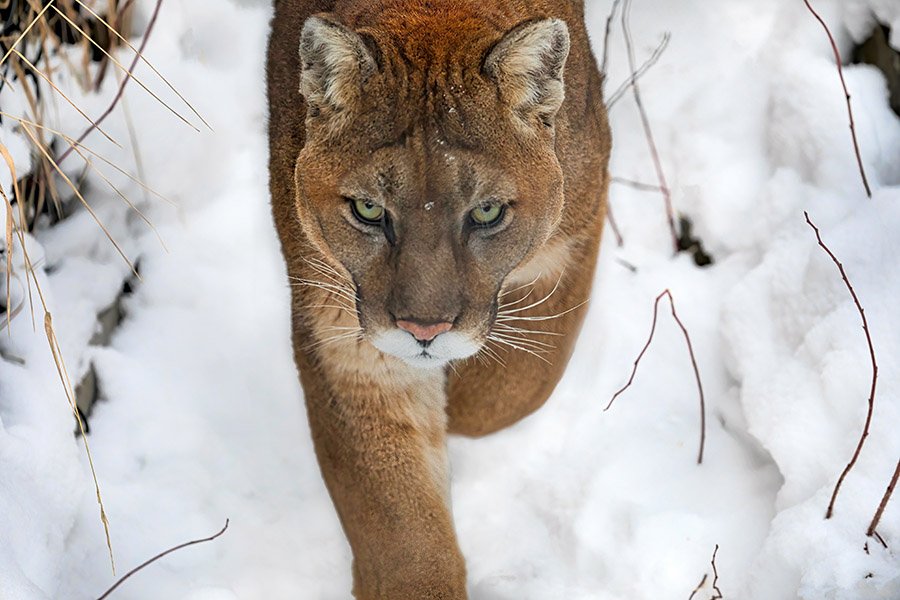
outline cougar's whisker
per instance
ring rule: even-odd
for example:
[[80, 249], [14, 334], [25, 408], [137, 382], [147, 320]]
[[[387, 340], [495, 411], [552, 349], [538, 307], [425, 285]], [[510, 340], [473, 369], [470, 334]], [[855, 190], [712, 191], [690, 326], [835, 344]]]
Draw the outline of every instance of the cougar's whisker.
[[491, 348], [488, 344], [494, 340], [488, 339], [483, 347], [481, 351], [484, 352], [484, 355], [489, 358], [494, 360], [496, 362], [501, 366], [505, 368], [506, 367], [506, 363], [495, 349]]
[[541, 299], [527, 306], [505, 311], [498, 311], [498, 316], [501, 315], [505, 316], [529, 310], [537, 307], [545, 302], [558, 291], [562, 281], [562, 274], [559, 279], [551, 291]]
[[525, 337], [511, 335], [509, 334], [494, 332], [492, 335], [497, 338], [507, 340], [537, 349], [554, 350], [556, 347], [554, 345], [547, 343], [529, 339]]
[[588, 303], [588, 299], [575, 306], [554, 315], [542, 316], [520, 316], [498, 315], [497, 322], [524, 321], [546, 321], [555, 319], [570, 313], [580, 308]]
[[534, 356], [549, 365], [553, 364], [543, 356], [540, 355], [537, 351], [526, 348], [518, 344], [491, 336], [488, 338], [499, 344], [502, 344], [524, 352]]
[[496, 329], [506, 332], [513, 332], [528, 335], [544, 335], [558, 337], [563, 337], [565, 334], [558, 332], [534, 330], [510, 325], [506, 322], [495, 322], [493, 326]]
[[498, 294], [498, 298], [501, 298], [507, 295], [515, 292], [530, 286], [534, 286], [539, 279], [543, 275], [540, 272], [531, 282], [527, 283], [515, 288], [508, 290], [502, 291]]

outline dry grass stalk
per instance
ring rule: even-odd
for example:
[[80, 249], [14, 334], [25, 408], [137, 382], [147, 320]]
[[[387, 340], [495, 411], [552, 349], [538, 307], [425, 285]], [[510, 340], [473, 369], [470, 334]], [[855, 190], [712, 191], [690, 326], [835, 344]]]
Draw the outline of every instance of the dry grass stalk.
[[[0, 327], [9, 327], [13, 318], [24, 310], [24, 300], [12, 307], [12, 279], [24, 283], [33, 322], [36, 328], [32, 283], [44, 314], [44, 330], [60, 380], [77, 423], [88, 459], [113, 572], [115, 565], [108, 520], [90, 447], [53, 324], [53, 320], [38, 278], [35, 265], [28, 254], [25, 236], [37, 222], [38, 218], [51, 204], [62, 219], [64, 199], [56, 185], [58, 178], [91, 216], [135, 274], [137, 270], [82, 195], [80, 181], [74, 181], [59, 165], [73, 151], [84, 160], [83, 178], [90, 171], [95, 173], [156, 233], [153, 223], [92, 163], [94, 158], [112, 167], [133, 181], [143, 190], [170, 203], [142, 181], [82, 144], [83, 139], [95, 129], [119, 146], [99, 125], [113, 110], [123, 94], [125, 84], [132, 79], [179, 118], [196, 130], [198, 129], [133, 75], [136, 64], [142, 60], [208, 128], [206, 121], [142, 54], [157, 17], [162, 0], [158, 0], [152, 18], [139, 48], [135, 48], [119, 30], [127, 27], [133, 0], [126, 0], [120, 8], [118, 0], [105, 0], [106, 17], [100, 15], [100, 1], [66, 0], [24, 0], [13, 3], [0, 1], [0, 93], [6, 88], [24, 99], [30, 113], [29, 117], [0, 112], [0, 118], [13, 119], [33, 148], [35, 163], [32, 172], [20, 179], [9, 150], [0, 143], [0, 152], [13, 179], [12, 194], [0, 189], [6, 212], [4, 227], [5, 259], [0, 267], [4, 269], [7, 287], [5, 315]], [[92, 119], [56, 84], [54, 60], [59, 60], [85, 91], [99, 89], [108, 65], [112, 63], [125, 73], [113, 103], [99, 119]], [[44, 124], [46, 98], [42, 93], [42, 85], [61, 97], [89, 122], [90, 126], [77, 140]], [[114, 56], [121, 44], [136, 53], [130, 68], [125, 68]], [[15, 273], [13, 253], [21, 251], [24, 274]], [[65, 141], [65, 151], [61, 156], [55, 148], [58, 140]]]

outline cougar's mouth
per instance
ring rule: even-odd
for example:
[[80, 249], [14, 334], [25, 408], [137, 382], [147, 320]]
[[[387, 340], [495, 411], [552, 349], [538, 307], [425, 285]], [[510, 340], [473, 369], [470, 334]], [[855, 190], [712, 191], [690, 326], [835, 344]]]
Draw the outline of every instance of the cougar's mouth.
[[481, 349], [481, 345], [474, 340], [472, 336], [466, 333], [457, 331], [449, 331], [438, 335], [426, 342], [417, 339], [410, 333], [395, 327], [380, 331], [371, 338], [373, 345], [386, 354], [399, 358], [411, 366], [422, 368], [437, 368], [442, 367], [452, 361], [467, 358], [475, 354]]

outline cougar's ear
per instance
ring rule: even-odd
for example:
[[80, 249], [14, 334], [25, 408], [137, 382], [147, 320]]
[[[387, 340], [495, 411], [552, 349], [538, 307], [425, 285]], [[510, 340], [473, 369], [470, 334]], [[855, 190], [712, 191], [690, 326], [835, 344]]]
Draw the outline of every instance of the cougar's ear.
[[502, 97], [522, 118], [536, 117], [549, 126], [562, 104], [564, 97], [563, 71], [570, 47], [570, 39], [567, 25], [560, 19], [544, 19], [520, 24], [507, 33], [488, 53], [483, 64], [483, 71], [499, 85]]
[[306, 20], [302, 29], [300, 42], [301, 72], [300, 91], [306, 100], [310, 110], [317, 112], [319, 108], [327, 106], [337, 110], [343, 109], [359, 95], [364, 80], [377, 70], [377, 63], [360, 35], [340, 24], [323, 17], [313, 16]]

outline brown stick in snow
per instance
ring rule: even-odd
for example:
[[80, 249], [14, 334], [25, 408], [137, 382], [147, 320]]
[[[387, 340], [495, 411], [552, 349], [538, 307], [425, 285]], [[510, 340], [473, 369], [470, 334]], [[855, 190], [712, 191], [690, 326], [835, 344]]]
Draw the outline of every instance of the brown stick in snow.
[[229, 526], [229, 521], [227, 518], [225, 524], [221, 530], [215, 534], [205, 538], [193, 540], [173, 547], [160, 553], [136, 567], [117, 580], [114, 585], [101, 595], [97, 600], [104, 600], [110, 596], [125, 580], [157, 561], [170, 554], [187, 547], [212, 541], [216, 539], [225, 533]]
[[[872, 537], [878, 535], [876, 531], [887, 505], [891, 498], [898, 482], [900, 478], [900, 459], [898, 462], [890, 482], [867, 531], [867, 536]], [[879, 539], [883, 545], [884, 542], [879, 535]]]
[[[719, 577], [716, 563], [716, 559], [719, 548], [719, 545], [717, 544], [713, 553], [711, 563], [713, 574], [713, 579], [711, 586], [714, 594], [709, 600], [722, 600], [723, 596], [721, 591], [718, 586], [718, 581]], [[694, 600], [695, 597], [705, 585], [709, 577], [708, 573], [705, 573], [700, 581], [691, 594], [688, 600]]]
[[715, 593], [710, 600], [723, 600], [723, 595], [721, 591], [718, 586], [718, 581], [719, 577], [716, 562], [717, 554], [719, 550], [719, 546], [717, 543], [712, 557], [711, 564], [713, 571], [714, 576], [712, 584], [712, 587]]
[[651, 329], [647, 341], [634, 362], [631, 374], [626, 384], [614, 394], [604, 411], [609, 411], [616, 399], [632, 385], [640, 362], [647, 351], [653, 339], [658, 319], [659, 302], [665, 297], [669, 299], [672, 315], [682, 332], [686, 342], [697, 384], [699, 393], [701, 422], [701, 431], [697, 464], [702, 464], [704, 455], [706, 432], [706, 414], [705, 399], [698, 367], [691, 340], [688, 331], [677, 314], [673, 297], [668, 288], [660, 294], [655, 299]]
[[704, 574], [701, 580], [696, 587], [695, 587], [688, 600], [694, 600], [696, 595], [702, 588], [705, 584], [708, 578], [708, 574]]
[[822, 18], [814, 9], [808, 0], [804, 0], [804, 2], [811, 13], [817, 19], [824, 29], [829, 39], [835, 58], [840, 81], [844, 92], [848, 113], [850, 130], [857, 162], [859, 170], [867, 196], [871, 198], [872, 194], [862, 161], [860, 148], [857, 137], [853, 112], [851, 102], [851, 97], [844, 78], [842, 66], [842, 59], [838, 48], [834, 38], [828, 26]]
[[823, 241], [819, 230], [810, 218], [808, 212], [804, 212], [806, 221], [815, 232], [819, 246], [825, 251], [837, 267], [846, 286], [850, 293], [862, 320], [863, 328], [868, 346], [872, 367], [872, 376], [871, 387], [868, 402], [868, 408], [863, 430], [853, 455], [841, 474], [834, 489], [826, 513], [826, 519], [830, 519], [833, 515], [835, 503], [841, 487], [846, 477], [856, 463], [868, 436], [873, 414], [878, 370], [874, 348], [865, 312], [852, 285], [849, 280], [842, 264]]
[[614, 0], [612, 4], [611, 9], [606, 21], [601, 66], [600, 70], [605, 82], [607, 74], [609, 40], [611, 31], [611, 27], [619, 4], [622, 0]]
[[624, 239], [622, 235], [614, 215], [611, 207], [609, 201], [607, 201], [607, 217], [611, 230], [616, 238], [616, 242], [618, 247], [622, 247], [624, 244]]
[[630, 85], [640, 116], [645, 135], [659, 182], [661, 192], [664, 198], [667, 220], [672, 238], [674, 252], [678, 252], [679, 248], [675, 217], [671, 194], [666, 180], [658, 150], [656, 146], [647, 114], [642, 101], [636, 76], [635, 55], [629, 23], [629, 17], [631, 5], [630, 0], [625, 0], [623, 7], [621, 20], [627, 52], [631, 81]]
[[610, 179], [611, 183], [624, 185], [640, 191], [655, 192], [660, 192], [661, 188], [657, 185], [642, 182], [625, 178], [615, 176]]

